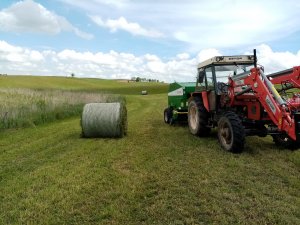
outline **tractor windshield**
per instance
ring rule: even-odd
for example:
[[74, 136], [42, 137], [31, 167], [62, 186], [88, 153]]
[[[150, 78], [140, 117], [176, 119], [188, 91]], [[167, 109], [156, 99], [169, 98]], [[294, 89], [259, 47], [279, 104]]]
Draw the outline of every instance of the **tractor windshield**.
[[242, 73], [250, 71], [254, 66], [253, 64], [238, 64], [234, 65], [219, 65], [215, 66], [215, 70], [216, 78], [217, 82], [227, 83], [228, 81], [228, 77], [234, 76]]

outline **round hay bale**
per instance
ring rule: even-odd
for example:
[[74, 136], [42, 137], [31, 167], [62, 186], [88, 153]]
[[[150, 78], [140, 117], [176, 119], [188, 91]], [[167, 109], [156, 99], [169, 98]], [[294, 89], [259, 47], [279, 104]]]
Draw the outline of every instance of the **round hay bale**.
[[121, 103], [89, 103], [84, 106], [81, 120], [82, 132], [82, 136], [85, 137], [95, 138], [96, 137], [108, 137], [119, 138], [124, 136], [127, 132], [127, 110], [125, 105]]
[[141, 90], [141, 95], [147, 95], [149, 93], [145, 90], [143, 90], [142, 92]]

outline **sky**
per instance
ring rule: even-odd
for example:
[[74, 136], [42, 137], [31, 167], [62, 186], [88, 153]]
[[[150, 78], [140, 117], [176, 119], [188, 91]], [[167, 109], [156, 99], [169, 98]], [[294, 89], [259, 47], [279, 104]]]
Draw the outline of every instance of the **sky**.
[[197, 64], [211, 57], [219, 55], [232, 55], [251, 54], [255, 47], [258, 53], [258, 63], [264, 66], [266, 73], [273, 72], [300, 65], [300, 19], [298, 15], [300, 10], [300, 0], [275, 0], [271, 1], [249, 0], [217, 0], [213, 1], [203, 0], [163, 0], [159, 1], [149, 0], [0, 0], [0, 74], [21, 75], [69, 76], [73, 73], [77, 77], [89, 77], [107, 79], [129, 79], [133, 77], [144, 77], [148, 79], [155, 79], [166, 82], [181, 81], [194, 81], [196, 76]]

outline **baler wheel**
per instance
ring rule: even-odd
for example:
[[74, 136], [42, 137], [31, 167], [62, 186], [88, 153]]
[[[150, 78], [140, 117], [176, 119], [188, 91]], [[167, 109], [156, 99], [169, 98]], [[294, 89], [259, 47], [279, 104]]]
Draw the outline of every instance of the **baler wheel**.
[[173, 111], [172, 113], [173, 110], [170, 108], [166, 108], [164, 111], [164, 122], [170, 124], [170, 125], [173, 124], [173, 117], [172, 119], [173, 115]]
[[218, 139], [223, 149], [230, 152], [237, 153], [242, 152], [244, 147], [245, 139], [245, 131], [241, 121], [239, 117], [233, 112], [227, 111], [229, 112], [225, 112], [218, 122]]
[[199, 98], [195, 98], [189, 103], [188, 110], [188, 123], [190, 132], [194, 135], [201, 136], [208, 136], [210, 132], [210, 128], [208, 126], [207, 128], [208, 122], [209, 114], [205, 107], [204, 106], [201, 99]]

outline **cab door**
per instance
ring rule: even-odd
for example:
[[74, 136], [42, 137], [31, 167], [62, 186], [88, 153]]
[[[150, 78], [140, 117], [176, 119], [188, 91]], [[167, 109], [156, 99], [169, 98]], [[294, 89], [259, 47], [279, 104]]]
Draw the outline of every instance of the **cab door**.
[[216, 104], [215, 85], [215, 80], [213, 67], [209, 66], [211, 67], [202, 68], [199, 70], [197, 82], [196, 89], [197, 92], [201, 92], [204, 105], [208, 112], [209, 111], [214, 111], [216, 108]]

